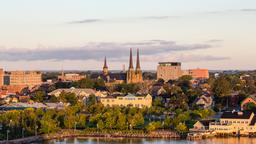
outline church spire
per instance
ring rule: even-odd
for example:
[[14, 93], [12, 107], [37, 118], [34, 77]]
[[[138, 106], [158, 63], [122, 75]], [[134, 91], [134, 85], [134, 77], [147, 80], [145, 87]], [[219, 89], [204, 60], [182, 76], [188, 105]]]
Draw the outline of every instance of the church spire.
[[107, 60], [105, 55], [104, 64], [103, 68], [108, 68], [107, 64]]
[[129, 69], [133, 69], [133, 62], [132, 53], [132, 49], [130, 49], [130, 58], [129, 65]]
[[104, 76], [108, 75], [108, 69], [107, 62], [107, 58], [105, 56], [103, 69], [103, 74]]
[[137, 49], [137, 59], [136, 66], [136, 70], [139, 70], [140, 68], [140, 62], [139, 53], [139, 49]]

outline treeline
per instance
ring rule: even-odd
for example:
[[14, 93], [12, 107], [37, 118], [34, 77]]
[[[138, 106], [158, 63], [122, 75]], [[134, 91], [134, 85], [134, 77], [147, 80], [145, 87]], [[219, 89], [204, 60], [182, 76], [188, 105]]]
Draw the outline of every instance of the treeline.
[[142, 109], [131, 107], [105, 107], [100, 103], [96, 103], [95, 98], [91, 96], [90, 100], [87, 102], [87, 106], [79, 103], [73, 106], [66, 107], [65, 109], [61, 110], [33, 109], [31, 108], [23, 110], [15, 110], [6, 112], [0, 115], [0, 123], [1, 127], [0, 132], [0, 139], [3, 140], [7, 138], [7, 132], [10, 139], [15, 139], [30, 136], [42, 134], [48, 134], [56, 132], [62, 129], [77, 129], [81, 130], [94, 129], [98, 131], [112, 130], [127, 131], [131, 131], [129, 132], [140, 130], [147, 132], [153, 131], [159, 129], [164, 129], [173, 130], [179, 132], [187, 132], [188, 130], [187, 124], [192, 123], [197, 119], [202, 119], [214, 114], [209, 110], [204, 110], [184, 111], [181, 109], [177, 109], [172, 117], [171, 115], [162, 116], [163, 112], [168, 112], [160, 107], [156, 104], [150, 108], [142, 108]]

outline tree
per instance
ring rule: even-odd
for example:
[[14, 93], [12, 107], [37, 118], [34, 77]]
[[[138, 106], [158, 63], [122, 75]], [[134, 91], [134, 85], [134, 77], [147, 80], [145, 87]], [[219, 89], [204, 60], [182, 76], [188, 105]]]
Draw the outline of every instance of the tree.
[[94, 88], [94, 84], [93, 80], [89, 79], [91, 78], [86, 78], [84, 79], [80, 79], [82, 80], [78, 81], [78, 84], [80, 88]]
[[256, 104], [255, 104], [251, 102], [246, 105], [246, 110], [251, 110], [249, 111], [256, 110]]
[[78, 100], [78, 99], [74, 93], [70, 93], [62, 92], [59, 97], [60, 97], [60, 101], [66, 103], [71, 103], [69, 104], [73, 105], [77, 104]]
[[126, 115], [122, 114], [124, 113], [119, 113], [117, 117], [116, 128], [122, 130], [126, 128]]
[[86, 103], [87, 106], [89, 107], [97, 103], [97, 100], [95, 95], [90, 95], [87, 100]]
[[33, 100], [37, 102], [43, 102], [44, 98], [46, 95], [47, 94], [43, 91], [37, 91], [33, 94], [32, 99]]
[[212, 89], [214, 93], [217, 97], [223, 97], [228, 96], [231, 92], [231, 85], [229, 81], [223, 76], [222, 76], [217, 79], [215, 81], [213, 85], [213, 88]]
[[192, 82], [191, 84], [192, 76], [188, 75], [185, 75], [179, 78], [177, 84], [178, 82], [178, 86], [180, 86], [182, 90], [186, 93], [188, 90], [192, 88]]
[[179, 123], [176, 127], [175, 130], [176, 128], [177, 132], [182, 133], [189, 131], [188, 130], [187, 126], [183, 123]]
[[58, 123], [55, 118], [54, 116], [54, 112], [49, 110], [47, 111], [45, 112], [47, 113], [45, 113], [40, 121], [41, 129], [40, 127], [40, 132], [46, 134], [46, 133], [48, 134], [54, 132], [55, 132], [59, 129], [58, 124]]
[[151, 122], [146, 126], [146, 130], [149, 132], [151, 132], [156, 130], [160, 128], [161, 128], [161, 122], [157, 121], [159, 122]]
[[86, 127], [86, 115], [84, 114], [80, 114], [76, 116], [77, 126], [77, 127], [81, 129]]
[[100, 119], [97, 123], [97, 127], [98, 129], [103, 130], [105, 126], [104, 125], [103, 121], [101, 120]]

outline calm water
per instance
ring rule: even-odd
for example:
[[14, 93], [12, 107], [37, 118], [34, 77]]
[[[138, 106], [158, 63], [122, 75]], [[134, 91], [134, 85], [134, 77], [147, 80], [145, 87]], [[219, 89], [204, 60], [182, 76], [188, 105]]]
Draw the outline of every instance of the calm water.
[[45, 142], [45, 144], [256, 144], [256, 138], [215, 138], [211, 139], [194, 141], [178, 140], [158, 139], [119, 139], [99, 138], [87, 138], [83, 139], [77, 138], [76, 139], [72, 139], [56, 140]]

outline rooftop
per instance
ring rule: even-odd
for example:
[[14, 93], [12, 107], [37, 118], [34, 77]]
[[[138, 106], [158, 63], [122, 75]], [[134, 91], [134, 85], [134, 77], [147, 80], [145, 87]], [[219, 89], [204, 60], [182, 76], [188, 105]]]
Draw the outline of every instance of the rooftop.
[[249, 119], [252, 113], [253, 112], [224, 112], [221, 117], [223, 119]]
[[174, 66], [181, 66], [181, 62], [159, 62], [159, 65], [163, 65]]

